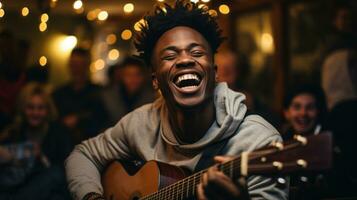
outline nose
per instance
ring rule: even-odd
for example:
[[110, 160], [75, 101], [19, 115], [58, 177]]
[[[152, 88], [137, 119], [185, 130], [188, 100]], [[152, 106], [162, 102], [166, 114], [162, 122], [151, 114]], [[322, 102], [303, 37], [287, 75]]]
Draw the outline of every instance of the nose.
[[195, 61], [193, 60], [191, 56], [184, 52], [182, 52], [179, 56], [178, 61], [177, 59], [176, 66], [179, 67], [190, 67], [195, 65]]

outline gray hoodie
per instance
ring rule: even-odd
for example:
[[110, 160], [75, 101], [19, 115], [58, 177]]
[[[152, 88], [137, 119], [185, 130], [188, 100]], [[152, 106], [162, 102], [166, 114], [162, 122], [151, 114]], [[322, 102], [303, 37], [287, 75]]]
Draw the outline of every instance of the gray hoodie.
[[[274, 141], [281, 141], [280, 134], [271, 125], [258, 115], [250, 115], [244, 118], [247, 109], [243, 102], [246, 98], [243, 94], [235, 92], [229, 89], [225, 83], [221, 83], [216, 86], [214, 97], [214, 101], [216, 109], [216, 120], [211, 126], [205, 135], [198, 141], [192, 144], [180, 144], [171, 130], [168, 120], [168, 111], [162, 98], [153, 103], [145, 105], [133, 111], [120, 120], [114, 127], [110, 128], [103, 133], [94, 138], [88, 140], [77, 146], [68, 158], [65, 164], [68, 183], [70, 191], [75, 199], [82, 199], [87, 193], [92, 192], [103, 193], [100, 176], [101, 172], [107, 164], [115, 159], [127, 159], [140, 158], [144, 160], [155, 160], [179, 166], [183, 166], [189, 169], [193, 170], [200, 158], [204, 149], [216, 142], [235, 134], [229, 141], [223, 149], [223, 154], [228, 155], [238, 155], [244, 151], [250, 151], [267, 145]], [[249, 193], [252, 199], [287, 199], [286, 187], [284, 188], [278, 187], [275, 179], [258, 176], [250, 176], [248, 179], [248, 187]]]

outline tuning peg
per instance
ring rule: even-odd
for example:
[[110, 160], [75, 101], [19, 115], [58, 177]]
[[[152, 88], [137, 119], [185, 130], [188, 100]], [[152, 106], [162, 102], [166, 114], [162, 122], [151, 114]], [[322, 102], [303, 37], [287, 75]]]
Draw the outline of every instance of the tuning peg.
[[301, 166], [302, 168], [306, 168], [308, 163], [304, 160], [302, 159], [300, 159], [296, 161], [297, 165]]
[[300, 135], [294, 135], [294, 139], [299, 142], [303, 145], [306, 145], [307, 143], [307, 138]]
[[283, 163], [281, 162], [275, 161], [271, 164], [279, 170], [281, 170], [283, 167]]
[[279, 142], [276, 142], [274, 141], [269, 145], [276, 148], [279, 150], [283, 150], [284, 148], [284, 147], [283, 143]]

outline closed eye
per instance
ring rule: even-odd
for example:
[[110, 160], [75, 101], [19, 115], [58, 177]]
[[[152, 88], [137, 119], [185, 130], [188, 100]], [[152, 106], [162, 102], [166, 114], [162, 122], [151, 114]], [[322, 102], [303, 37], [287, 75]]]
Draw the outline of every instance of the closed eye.
[[200, 57], [204, 55], [204, 52], [203, 51], [195, 50], [196, 51], [192, 51], [191, 54], [192, 56], [196, 57]]

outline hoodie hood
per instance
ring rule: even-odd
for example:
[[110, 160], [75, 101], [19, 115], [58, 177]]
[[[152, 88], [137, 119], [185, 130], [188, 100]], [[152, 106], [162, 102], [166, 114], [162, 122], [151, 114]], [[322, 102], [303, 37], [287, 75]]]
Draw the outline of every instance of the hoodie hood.
[[203, 148], [210, 144], [217, 142], [230, 136], [236, 132], [240, 124], [243, 120], [247, 109], [246, 105], [242, 102], [246, 99], [245, 98], [244, 94], [236, 92], [228, 88], [227, 83], [219, 83], [216, 87], [214, 93], [214, 102], [216, 114], [216, 118], [214, 122], [203, 137], [195, 143], [189, 144], [181, 144], [174, 135], [170, 126], [169, 121], [167, 107], [163, 104], [160, 114], [162, 122], [160, 126], [160, 132], [161, 136], [165, 142], [178, 148], [184, 150], [195, 150]]

